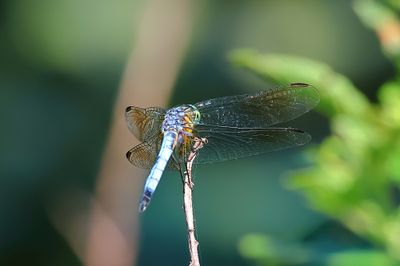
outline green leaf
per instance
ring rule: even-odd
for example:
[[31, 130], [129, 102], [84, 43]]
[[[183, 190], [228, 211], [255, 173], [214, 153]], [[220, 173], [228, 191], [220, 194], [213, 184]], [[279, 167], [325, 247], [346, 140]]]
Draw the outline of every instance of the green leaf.
[[310, 260], [310, 252], [299, 244], [291, 242], [283, 242], [266, 235], [253, 233], [245, 236], [239, 241], [238, 248], [242, 256], [250, 259], [258, 261], [262, 263], [276, 263], [289, 265], [293, 265], [304, 264]]
[[246, 49], [232, 51], [229, 56], [230, 60], [236, 65], [247, 69], [264, 79], [270, 79], [278, 83], [285, 84], [295, 82], [300, 82], [309, 83], [317, 88], [321, 95], [321, 102], [318, 109], [330, 116], [332, 116], [343, 113], [361, 116], [370, 114], [370, 106], [366, 97], [356, 89], [349, 79], [333, 71], [328, 65], [305, 58], [293, 56], [276, 54], [261, 54], [254, 50]]
[[384, 253], [382, 252], [371, 250], [373, 251], [359, 250], [354, 250], [352, 251], [347, 251], [336, 253], [330, 256], [329, 257], [326, 265], [331, 266], [389, 266], [399, 265], [393, 260]]
[[394, 126], [400, 129], [400, 85], [398, 80], [393, 82], [389, 82], [383, 85], [379, 90], [378, 97], [382, 105], [382, 122], [386, 123], [389, 126]]
[[[354, 10], [364, 24], [375, 31], [379, 38], [382, 46], [387, 55], [394, 58], [398, 61], [400, 60], [400, 22], [397, 15], [395, 11], [391, 9], [381, 1], [371, 0], [355, 0], [353, 6]], [[398, 1], [396, 1], [399, 7]]]

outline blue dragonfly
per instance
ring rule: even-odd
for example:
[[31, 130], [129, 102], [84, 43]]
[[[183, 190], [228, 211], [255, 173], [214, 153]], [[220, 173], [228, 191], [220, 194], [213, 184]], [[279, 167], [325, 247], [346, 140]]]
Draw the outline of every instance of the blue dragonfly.
[[314, 108], [319, 103], [319, 93], [313, 86], [303, 83], [293, 83], [286, 86], [257, 92], [253, 94], [248, 94], [210, 99], [194, 104], [185, 104], [166, 110], [158, 107], [142, 108], [131, 106], [126, 108], [125, 115], [129, 130], [142, 142], [127, 152], [126, 157], [134, 166], [146, 169], [151, 169], [144, 186], [144, 191], [140, 203], [139, 211], [143, 213], [149, 204], [155, 190], [165, 169], [181, 170], [188, 158], [197, 137], [207, 141], [198, 152], [194, 164], [204, 164], [237, 159], [306, 144], [311, 140], [310, 135], [299, 129], [288, 127], [277, 127], [276, 124], [289, 121], [296, 118]]

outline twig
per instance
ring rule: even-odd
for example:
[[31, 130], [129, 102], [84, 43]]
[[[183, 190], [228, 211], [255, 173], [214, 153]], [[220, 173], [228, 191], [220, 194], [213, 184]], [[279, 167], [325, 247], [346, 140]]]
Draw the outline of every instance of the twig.
[[194, 185], [192, 177], [192, 168], [193, 162], [196, 157], [198, 150], [201, 149], [206, 142], [206, 139], [196, 138], [194, 144], [193, 149], [189, 155], [188, 159], [186, 163], [186, 170], [184, 174], [184, 190], [183, 188], [184, 196], [184, 208], [186, 221], [188, 232], [188, 241], [190, 254], [191, 258], [189, 266], [200, 266], [200, 262], [198, 252], [198, 247], [199, 243], [195, 236], [195, 223], [193, 211], [192, 197], [192, 193]]

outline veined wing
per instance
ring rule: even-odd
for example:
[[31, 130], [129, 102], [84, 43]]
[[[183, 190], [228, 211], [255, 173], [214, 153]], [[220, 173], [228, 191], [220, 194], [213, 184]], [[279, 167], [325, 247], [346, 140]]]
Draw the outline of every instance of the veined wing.
[[205, 125], [256, 128], [265, 128], [283, 122], [289, 121], [307, 112], [318, 104], [319, 100], [319, 96], [318, 92], [313, 86], [302, 83], [294, 83], [283, 87], [261, 91], [255, 94], [250, 94], [217, 98], [200, 102], [194, 105], [199, 109], [201, 115], [200, 124]]
[[160, 133], [161, 129], [162, 122], [165, 114], [165, 110], [161, 108], [156, 107], [144, 108], [140, 108], [132, 106], [127, 107], [125, 112], [125, 116], [129, 129], [136, 138], [141, 141], [145, 141], [151, 138], [156, 136]]
[[196, 158], [195, 163], [200, 164], [210, 163], [237, 159], [262, 154], [273, 151], [284, 149], [291, 147], [303, 145], [310, 141], [311, 139], [310, 135], [302, 130], [291, 128], [277, 128], [279, 127], [260, 129], [241, 128], [223, 127], [215, 127], [199, 126], [196, 130], [196, 134], [200, 137], [207, 138], [208, 142], [199, 150], [199, 154]]
[[[135, 166], [139, 168], [146, 169], [151, 169], [155, 163], [157, 158], [162, 141], [162, 137], [161, 135], [151, 138], [137, 145], [127, 152], [126, 155], [127, 159]], [[179, 170], [178, 166], [172, 157], [167, 165], [167, 170]]]

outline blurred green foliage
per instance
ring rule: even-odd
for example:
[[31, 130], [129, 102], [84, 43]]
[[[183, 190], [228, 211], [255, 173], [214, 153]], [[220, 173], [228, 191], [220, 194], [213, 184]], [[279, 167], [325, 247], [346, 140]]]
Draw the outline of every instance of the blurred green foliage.
[[[292, 173], [288, 186], [303, 193], [314, 209], [337, 221], [371, 245], [364, 249], [346, 249], [317, 257], [309, 253], [308, 260], [330, 266], [343, 265], [400, 265], [400, 195], [399, 191], [400, 171], [400, 84], [398, 79], [388, 81], [377, 90], [378, 102], [372, 104], [349, 79], [333, 70], [325, 64], [311, 60], [293, 56], [274, 54], [261, 54], [253, 50], [236, 50], [229, 55], [234, 64], [247, 69], [261, 77], [278, 83], [305, 82], [312, 84], [320, 90], [321, 102], [316, 109], [329, 118], [332, 134], [324, 139], [322, 143], [309, 152], [311, 167]], [[269, 237], [260, 235], [250, 235], [243, 238], [239, 245], [239, 249], [242, 255], [256, 261], [261, 265], [295, 265], [304, 264], [304, 257], [291, 261], [281, 259], [282, 246], [273, 244]], [[355, 1], [354, 8], [365, 23], [379, 33], [383, 24], [389, 20], [400, 25], [399, 19], [389, 7], [375, 1]], [[398, 76], [400, 72], [400, 65], [396, 63], [400, 53], [400, 43], [381, 41], [383, 49], [396, 64]], [[298, 251], [291, 248], [292, 243], [285, 247], [291, 250], [289, 257], [296, 258]], [[391, 37], [400, 38], [400, 35]]]
[[308, 263], [310, 260], [311, 251], [307, 249], [302, 246], [301, 243], [296, 243], [279, 240], [273, 238], [269, 236], [257, 234], [249, 234], [243, 237], [239, 243], [239, 249], [240, 253], [247, 257], [258, 261], [262, 264], [269, 265], [279, 265], [283, 264], [287, 265]]

